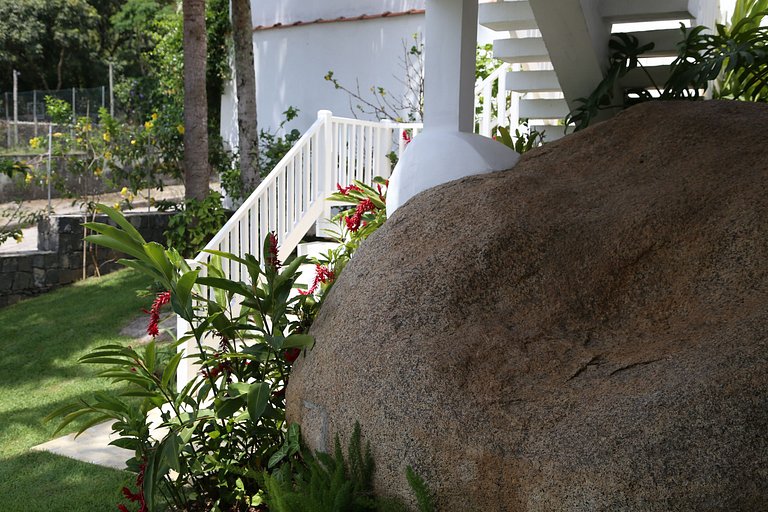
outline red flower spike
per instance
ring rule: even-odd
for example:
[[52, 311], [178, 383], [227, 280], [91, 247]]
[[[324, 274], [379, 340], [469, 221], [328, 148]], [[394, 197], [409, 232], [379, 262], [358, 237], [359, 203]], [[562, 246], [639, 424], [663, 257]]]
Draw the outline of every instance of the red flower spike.
[[311, 286], [308, 290], [299, 290], [300, 295], [310, 295], [314, 293], [318, 287], [320, 283], [326, 283], [334, 280], [335, 277], [333, 272], [326, 267], [322, 265], [316, 264], [316, 273]]
[[274, 231], [269, 233], [268, 238], [268, 255], [266, 263], [268, 265], [276, 270], [277, 270], [281, 267], [281, 263], [278, 258], [278, 239], [276, 234]]
[[160, 311], [162, 307], [169, 303], [171, 296], [170, 291], [158, 293], [153, 303], [149, 312], [150, 316], [149, 326], [148, 324], [147, 332], [150, 336], [155, 337], [159, 334]]
[[344, 218], [346, 225], [347, 229], [355, 233], [360, 227], [361, 218], [359, 214], [355, 213], [354, 215], [348, 216]]
[[337, 189], [340, 194], [344, 195], [348, 195], [350, 190], [354, 190], [362, 193], [362, 189], [361, 189], [357, 186], [353, 184], [346, 187], [342, 187], [338, 182], [337, 184]]
[[366, 198], [357, 205], [356, 210], [356, 214], [360, 216], [367, 212], [376, 210], [375, 204], [368, 198]]
[[119, 511], [122, 512], [130, 512], [128, 508], [124, 505], [122, 504], [118, 504], [117, 506]]

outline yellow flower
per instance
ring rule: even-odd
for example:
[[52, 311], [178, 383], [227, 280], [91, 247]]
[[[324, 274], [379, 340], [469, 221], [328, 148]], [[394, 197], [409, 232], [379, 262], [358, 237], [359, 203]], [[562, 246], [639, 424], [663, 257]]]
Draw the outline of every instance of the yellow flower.
[[104, 157], [106, 160], [110, 160], [112, 157], [112, 156], [111, 152], [107, 151], [106, 153], [105, 151]]
[[31, 139], [30, 138], [29, 144], [31, 148], [36, 149], [40, 147], [42, 142], [42, 141], [41, 137], [35, 137]]
[[124, 186], [121, 190], [120, 193], [120, 195], [124, 197], [128, 194], [128, 190], [127, 187]]
[[116, 203], [113, 205], [114, 209], [119, 210], [121, 209], [121, 207], [120, 203]]
[[97, 177], [100, 177], [103, 172], [103, 170], [101, 167], [97, 167], [94, 171], [94, 175]]
[[185, 128], [183, 125], [179, 124], [176, 128], [179, 133], [183, 135], [185, 132]]
[[25, 177], [25, 182], [26, 184], [30, 184], [33, 180], [33, 175], [28, 173]]
[[151, 116], [152, 120], [154, 121], [158, 119], [158, 115], [157, 113], [153, 113]]
[[17, 243], [21, 243], [23, 240], [23, 234], [20, 232], [16, 233], [15, 233], [13, 237]]
[[152, 121], [148, 121], [144, 123], [144, 126], [146, 130], [150, 130], [153, 126], [153, 122]]
[[135, 145], [137, 143], [135, 139], [132, 139], [130, 143], [132, 144], [130, 145]]
[[102, 136], [103, 140], [106, 142], [110, 142], [111, 138], [109, 132], [104, 132]]
[[58, 138], [63, 136], [63, 134], [59, 132], [56, 132], [52, 134], [52, 136]]

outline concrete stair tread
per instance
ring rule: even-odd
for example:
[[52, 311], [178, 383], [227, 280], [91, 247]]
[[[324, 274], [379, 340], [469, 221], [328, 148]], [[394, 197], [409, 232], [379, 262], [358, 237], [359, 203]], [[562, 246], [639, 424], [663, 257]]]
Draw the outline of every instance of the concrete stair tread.
[[507, 73], [506, 82], [507, 89], [518, 92], [553, 92], [560, 91], [560, 85], [556, 73], [552, 70], [545, 70], [543, 71], [512, 71]]
[[510, 1], [484, 3], [479, 5], [479, 24], [492, 30], [499, 31], [531, 30], [537, 28], [536, 22], [527, 0], [514, 0]]
[[523, 99], [520, 101], [519, 114], [520, 118], [537, 119], [563, 119], [570, 111], [567, 102], [563, 99]]
[[619, 81], [619, 85], [622, 89], [633, 88], [652, 88], [655, 84], [662, 88], [669, 75], [669, 66], [646, 66], [645, 69], [653, 80], [653, 83], [644, 70], [637, 68], [630, 71], [623, 77]]
[[654, 49], [644, 53], [641, 57], [666, 57], [678, 55], [677, 44], [683, 40], [683, 35], [679, 28], [674, 29], [670, 29], [652, 30], [640, 32], [634, 32], [630, 34], [634, 36], [639, 40], [640, 46], [650, 43], [654, 43]]
[[494, 40], [493, 45], [494, 57], [506, 62], [513, 63], [549, 62], [549, 58], [547, 50], [542, 37], [535, 37], [533, 38], [509, 38]]
[[601, 0], [599, 4], [599, 11], [602, 17], [611, 22], [630, 22], [657, 21], [675, 19], [692, 19], [696, 17], [689, 8], [690, 0], [645, 0], [641, 2], [630, 0]]

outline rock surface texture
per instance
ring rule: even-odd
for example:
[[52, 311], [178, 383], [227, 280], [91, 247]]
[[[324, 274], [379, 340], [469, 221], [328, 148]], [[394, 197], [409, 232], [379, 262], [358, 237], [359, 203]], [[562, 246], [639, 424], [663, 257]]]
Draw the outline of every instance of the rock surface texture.
[[358, 420], [378, 463], [375, 484], [382, 493], [410, 497], [404, 469], [411, 464], [437, 496], [439, 511], [768, 511], [768, 184], [768, 105], [714, 102], [652, 103], [637, 106], [606, 122], [526, 154], [514, 170], [463, 179], [423, 192], [404, 205], [359, 251], [336, 284], [312, 329], [317, 344], [296, 365], [288, 389], [288, 419], [301, 423], [305, 439], [315, 448], [330, 448], [336, 432], [345, 440]]

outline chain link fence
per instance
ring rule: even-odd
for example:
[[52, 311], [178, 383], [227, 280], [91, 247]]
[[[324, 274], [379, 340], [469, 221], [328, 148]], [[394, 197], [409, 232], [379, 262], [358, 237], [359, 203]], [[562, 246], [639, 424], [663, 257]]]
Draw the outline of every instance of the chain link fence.
[[0, 93], [0, 148], [17, 148], [26, 146], [31, 138], [47, 133], [50, 119], [46, 112], [46, 97], [50, 96], [67, 102], [72, 108], [72, 120], [87, 116], [97, 121], [99, 109], [104, 108], [110, 110], [110, 96], [108, 87], [104, 86], [93, 88], [80, 88], [64, 89], [56, 91], [43, 91], [39, 90], [22, 92], [18, 92], [15, 99], [12, 92]]

